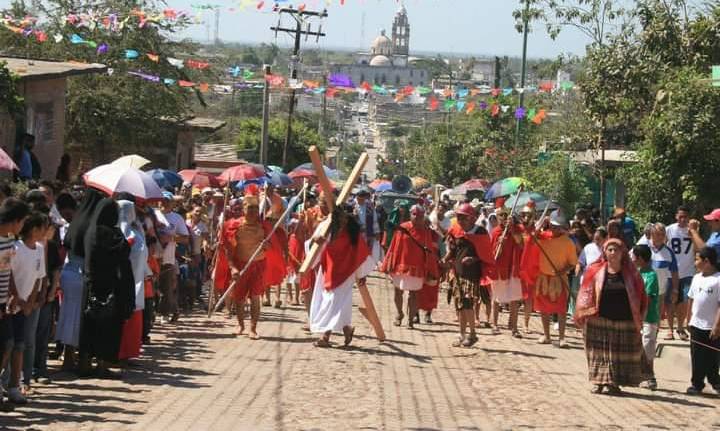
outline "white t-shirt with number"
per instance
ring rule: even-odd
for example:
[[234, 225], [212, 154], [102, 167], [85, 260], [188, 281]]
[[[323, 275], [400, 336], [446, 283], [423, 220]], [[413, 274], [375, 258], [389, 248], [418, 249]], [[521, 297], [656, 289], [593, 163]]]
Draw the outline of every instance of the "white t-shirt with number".
[[717, 315], [720, 308], [720, 272], [707, 277], [699, 273], [694, 276], [688, 295], [688, 297], [693, 299], [690, 326], [703, 330], [712, 330]]
[[666, 227], [667, 243], [668, 247], [673, 251], [677, 260], [679, 277], [684, 278], [693, 277], [697, 273], [694, 265], [695, 255], [695, 250], [692, 239], [690, 235], [687, 227], [683, 228], [676, 223]]

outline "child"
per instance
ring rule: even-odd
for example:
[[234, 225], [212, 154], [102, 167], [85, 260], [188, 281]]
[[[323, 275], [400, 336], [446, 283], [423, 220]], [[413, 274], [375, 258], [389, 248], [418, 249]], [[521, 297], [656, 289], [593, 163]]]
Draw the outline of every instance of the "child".
[[39, 307], [38, 294], [43, 288], [42, 283], [46, 275], [45, 256], [44, 248], [40, 242], [45, 238], [49, 220], [47, 216], [39, 212], [32, 212], [23, 225], [19, 235], [20, 239], [15, 242], [15, 254], [11, 266], [15, 290], [14, 303], [13, 329], [15, 333], [15, 337], [11, 362], [11, 371], [8, 389], [8, 399], [17, 404], [25, 404], [27, 401], [20, 389], [20, 375], [22, 370], [26, 394], [30, 384], [34, 359], [36, 334], [39, 315]]
[[647, 380], [641, 383], [640, 386], [655, 391], [657, 388], [657, 384], [654, 374], [654, 362], [660, 318], [659, 285], [657, 276], [651, 265], [652, 252], [647, 245], [636, 245], [632, 250], [632, 256], [633, 262], [639, 271], [643, 279], [645, 287], [645, 291], [648, 297], [648, 309], [643, 323], [642, 334], [642, 339], [644, 352]]
[[[26, 203], [18, 199], [10, 197], [4, 200], [0, 208], [0, 370], [7, 365], [10, 355], [10, 351], [4, 347], [14, 339], [15, 332], [12, 327], [13, 317], [8, 306], [11, 301], [9, 296], [16, 291], [12, 285], [11, 268], [14, 255], [14, 237], [18, 235], [29, 212], [29, 208]], [[3, 402], [2, 394], [0, 394], [0, 412], [13, 411], [13, 405]]]
[[699, 273], [694, 275], [688, 295], [690, 301], [689, 305], [692, 313], [690, 321], [692, 379], [691, 380], [692, 385], [686, 390], [686, 394], [695, 395], [700, 394], [704, 388], [706, 379], [716, 393], [720, 394], [720, 377], [718, 370], [720, 359], [718, 352], [720, 348], [720, 274], [717, 261], [718, 256], [716, 250], [711, 247], [705, 247], [696, 254], [695, 265]]

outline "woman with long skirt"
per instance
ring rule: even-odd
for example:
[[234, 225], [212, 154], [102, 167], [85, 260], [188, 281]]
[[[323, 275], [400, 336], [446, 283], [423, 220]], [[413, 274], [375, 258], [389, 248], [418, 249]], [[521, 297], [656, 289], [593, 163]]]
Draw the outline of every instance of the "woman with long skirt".
[[628, 252], [621, 239], [611, 238], [606, 241], [603, 247], [603, 259], [591, 265], [586, 271], [577, 299], [575, 321], [584, 328], [585, 349], [588, 363], [589, 380], [593, 384], [592, 393], [601, 394], [605, 389], [609, 395], [618, 395], [622, 392], [620, 386], [637, 386], [643, 379], [643, 349], [641, 335], [643, 321], [648, 307], [648, 299], [644, 289], [644, 283], [639, 273], [630, 260]]
[[63, 362], [62, 370], [67, 371], [75, 370], [76, 364], [75, 354], [79, 343], [81, 328], [81, 319], [85, 301], [83, 272], [85, 252], [84, 243], [84, 237], [90, 225], [92, 216], [98, 204], [106, 195], [96, 189], [88, 188], [80, 205], [62, 241], [67, 251], [67, 255], [60, 279], [60, 288], [62, 292], [62, 301], [60, 305], [58, 322], [56, 329], [56, 340], [64, 345]]

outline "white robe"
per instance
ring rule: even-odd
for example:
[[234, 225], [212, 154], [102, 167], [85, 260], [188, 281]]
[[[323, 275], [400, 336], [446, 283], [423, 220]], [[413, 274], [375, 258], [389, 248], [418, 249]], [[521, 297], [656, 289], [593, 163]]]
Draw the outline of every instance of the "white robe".
[[328, 331], [341, 332], [343, 327], [351, 325], [352, 317], [352, 300], [353, 286], [357, 280], [369, 275], [378, 264], [371, 254], [360, 267], [339, 286], [333, 290], [327, 291], [324, 286], [325, 280], [323, 268], [318, 265], [310, 311], [310, 328], [312, 333], [324, 333]]

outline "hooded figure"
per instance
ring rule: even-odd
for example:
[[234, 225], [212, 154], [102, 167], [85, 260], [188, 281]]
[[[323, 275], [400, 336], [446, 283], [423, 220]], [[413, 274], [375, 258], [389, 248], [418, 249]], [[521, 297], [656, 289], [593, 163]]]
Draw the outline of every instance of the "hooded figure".
[[105, 198], [99, 202], [89, 227], [84, 236], [85, 250], [85, 283], [88, 299], [84, 314], [85, 319], [81, 335], [81, 367], [87, 370], [91, 356], [98, 357], [98, 372], [107, 372], [102, 361], [113, 361], [118, 359], [122, 327], [123, 322], [131, 316], [135, 308], [135, 290], [130, 261], [130, 247], [118, 225], [119, 216], [117, 203], [111, 199]]
[[142, 318], [145, 302], [145, 296], [144, 281], [146, 276], [153, 275], [148, 265], [148, 251], [143, 230], [137, 221], [134, 202], [126, 200], [118, 200], [119, 214], [119, 226], [130, 247], [130, 263], [133, 275], [135, 300], [134, 305], [134, 311], [131, 318], [124, 323], [119, 359], [139, 357], [142, 341], [142, 334], [143, 322]]
[[71, 254], [81, 257], [85, 257], [85, 246], [84, 237], [90, 226], [95, 209], [102, 199], [108, 196], [102, 192], [93, 188], [88, 188], [85, 192], [82, 202], [76, 212], [64, 238], [64, 244]]

